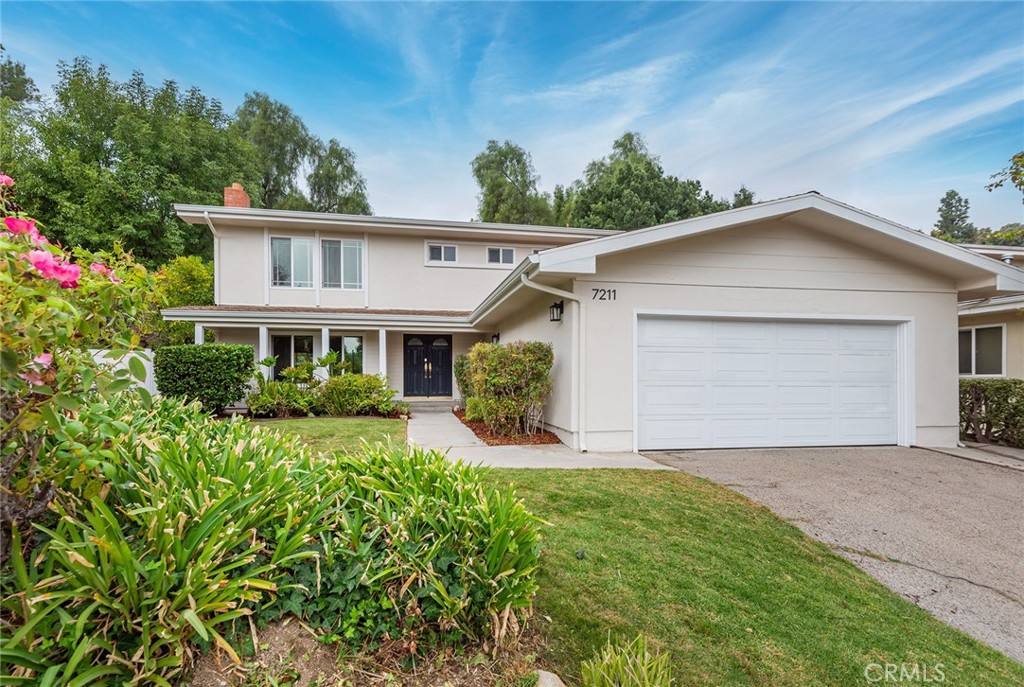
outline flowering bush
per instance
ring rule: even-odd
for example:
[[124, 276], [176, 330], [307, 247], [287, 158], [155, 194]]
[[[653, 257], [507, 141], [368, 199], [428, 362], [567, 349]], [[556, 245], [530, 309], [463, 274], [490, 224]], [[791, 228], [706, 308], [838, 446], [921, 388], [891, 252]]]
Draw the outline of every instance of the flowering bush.
[[[28, 524], [45, 512], [61, 480], [72, 477], [94, 494], [100, 490], [104, 461], [102, 446], [103, 429], [114, 421], [81, 402], [85, 391], [95, 390], [103, 397], [133, 384], [129, 376], [145, 377], [142, 361], [132, 358], [127, 371], [97, 366], [86, 347], [99, 345], [113, 348], [122, 355], [139, 344], [129, 333], [152, 281], [145, 269], [120, 250], [102, 254], [78, 250], [71, 253], [47, 240], [38, 222], [24, 215], [13, 200], [13, 179], [0, 174], [0, 305], [5, 316], [0, 321], [0, 449], [4, 458], [0, 470], [0, 550], [5, 561], [10, 554], [12, 528], [20, 529], [24, 539], [29, 533]], [[97, 452], [87, 450], [98, 441]]]

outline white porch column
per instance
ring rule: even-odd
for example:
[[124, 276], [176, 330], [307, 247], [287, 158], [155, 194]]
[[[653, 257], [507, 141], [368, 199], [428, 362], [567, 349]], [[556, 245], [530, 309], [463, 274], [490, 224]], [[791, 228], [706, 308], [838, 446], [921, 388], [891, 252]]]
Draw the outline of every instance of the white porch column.
[[387, 337], [385, 329], [381, 328], [378, 333], [379, 335], [379, 374], [386, 378], [387, 374]]
[[[269, 345], [269, 334], [267, 326], [259, 326], [259, 338], [258, 359], [262, 360], [269, 356], [270, 356]], [[272, 376], [272, 369], [266, 366], [261, 366], [263, 376], [268, 379]]]
[[205, 329], [203, 325], [199, 323], [195, 323], [194, 328], [194, 340], [195, 344], [199, 345], [204, 343]]
[[[321, 327], [321, 336], [320, 355], [321, 357], [327, 355], [330, 350], [330, 331], [328, 327]], [[328, 379], [330, 375], [329, 367], [319, 367], [316, 371], [317, 375], [322, 379]]]

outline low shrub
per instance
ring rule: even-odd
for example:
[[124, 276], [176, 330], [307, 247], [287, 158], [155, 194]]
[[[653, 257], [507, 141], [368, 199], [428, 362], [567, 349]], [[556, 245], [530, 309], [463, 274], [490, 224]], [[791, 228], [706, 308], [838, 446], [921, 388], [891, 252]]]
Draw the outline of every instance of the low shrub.
[[387, 417], [394, 415], [399, 408], [393, 397], [398, 393], [388, 386], [386, 379], [377, 375], [363, 374], [346, 374], [329, 379], [318, 386], [315, 393], [318, 403], [325, 413], [333, 415], [377, 415]]
[[165, 395], [200, 401], [206, 411], [217, 414], [221, 413], [225, 407], [239, 401], [244, 397], [255, 368], [253, 348], [247, 345], [226, 344], [164, 346], [155, 351], [154, 360], [155, 378], [158, 390]]
[[960, 431], [962, 437], [983, 443], [998, 443], [1024, 449], [1024, 379], [986, 379], [970, 378], [960, 380]]
[[515, 639], [532, 609], [540, 547], [540, 521], [529, 513], [510, 487], [496, 488], [483, 471], [418, 448], [377, 446], [365, 446], [361, 455], [322, 457], [344, 481], [343, 491], [350, 496], [331, 533], [320, 535], [321, 562], [301, 561], [293, 567], [293, 581], [279, 603], [266, 611], [265, 620], [290, 612], [300, 616], [318, 628], [356, 643], [369, 642], [387, 636], [414, 639], [423, 634], [435, 637], [488, 639], [499, 645]]
[[646, 641], [642, 635], [627, 645], [613, 645], [611, 641], [589, 661], [584, 661], [581, 666], [582, 687], [671, 687], [673, 680], [668, 654], [652, 653], [647, 646]]
[[251, 414], [257, 417], [274, 417], [278, 418], [303, 417], [319, 413], [321, 407], [315, 394], [310, 390], [288, 381], [266, 381], [261, 384], [246, 397], [246, 402]]
[[466, 399], [465, 414], [465, 420], [472, 422], [479, 422], [484, 421], [484, 405], [481, 399], [476, 397], [470, 397]]
[[553, 364], [553, 353], [551, 345], [543, 342], [520, 342], [508, 344], [478, 343], [472, 347], [468, 355], [471, 384], [482, 405], [483, 421], [496, 433], [515, 436], [525, 433], [533, 433], [539, 429], [544, 402], [551, 390], [550, 372]]
[[169, 685], [188, 668], [198, 644], [216, 643], [230, 655], [236, 654], [223, 635], [224, 626], [252, 613], [257, 603], [272, 600], [286, 566], [316, 555], [308, 544], [346, 504], [336, 474], [321, 468], [297, 439], [251, 425], [245, 420], [219, 421], [203, 413], [197, 404], [187, 405], [166, 397], [150, 406], [120, 399], [112, 404], [128, 430], [105, 448], [111, 455], [109, 480], [101, 493], [88, 499], [72, 476], [53, 503], [54, 517], [42, 525], [36, 542], [22, 550], [27, 533], [16, 530], [11, 575], [4, 579], [2, 609], [5, 623], [0, 645], [2, 682], [62, 685], [117, 683]]

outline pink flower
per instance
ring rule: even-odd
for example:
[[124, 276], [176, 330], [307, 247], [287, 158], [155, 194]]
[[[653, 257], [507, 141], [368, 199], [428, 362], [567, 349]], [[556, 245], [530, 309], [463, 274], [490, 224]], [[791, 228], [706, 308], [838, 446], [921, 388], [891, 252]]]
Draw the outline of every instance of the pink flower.
[[44, 367], [44, 368], [49, 367], [52, 363], [52, 354], [48, 353], [42, 353], [34, 358], [33, 362]]
[[29, 371], [31, 372], [20, 373], [19, 377], [34, 386], [41, 386], [45, 384], [39, 371]]
[[37, 271], [45, 278], [59, 281], [62, 288], [76, 288], [81, 274], [81, 266], [65, 262], [63, 258], [44, 250], [33, 250], [24, 256]]
[[4, 174], [0, 174], [0, 186], [14, 186], [14, 181], [11, 177]]
[[102, 264], [93, 262], [90, 266], [90, 270], [91, 272], [103, 275], [110, 274], [111, 272], [109, 268]]
[[110, 276], [109, 277], [109, 281], [114, 284], [118, 284], [122, 283], [122, 280], [116, 276], [116, 275], [111, 272]]
[[39, 232], [37, 228], [34, 225], [29, 232], [29, 236], [32, 243], [36, 245], [47, 245], [50, 243], [48, 239]]
[[32, 234], [35, 229], [35, 222], [32, 220], [27, 220], [15, 217], [5, 217], [4, 223], [10, 231], [16, 234], [25, 233]]

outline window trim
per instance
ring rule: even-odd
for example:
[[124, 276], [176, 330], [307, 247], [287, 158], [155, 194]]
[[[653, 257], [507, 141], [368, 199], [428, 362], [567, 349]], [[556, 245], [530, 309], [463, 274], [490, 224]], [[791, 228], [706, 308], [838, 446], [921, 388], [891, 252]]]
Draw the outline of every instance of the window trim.
[[[317, 243], [315, 237], [282, 235], [278, 234], [269, 234], [268, 239], [269, 271], [267, 278], [271, 289], [291, 289], [305, 291], [315, 291], [317, 286], [317, 278], [315, 264]], [[294, 239], [304, 239], [309, 241], [311, 246], [311, 260], [310, 264], [311, 274], [310, 286], [295, 286], [295, 252], [292, 246], [290, 250], [290, 275], [291, 281], [290, 285], [274, 284], [274, 262], [273, 249], [274, 239], [283, 239], [288, 240], [290, 245]]]
[[[486, 246], [486, 263], [488, 266], [497, 267], [514, 266], [516, 263], [516, 251], [515, 247], [509, 246]], [[499, 251], [499, 262], [492, 262], [490, 259], [490, 251], [495, 250]], [[504, 256], [504, 251], [511, 251], [511, 259], [508, 263], [500, 259]]]
[[[959, 335], [958, 338], [958, 375], [962, 378], [1007, 378], [1007, 323], [993, 323], [959, 327], [958, 333], [967, 331], [971, 332], [971, 373], [959, 373]], [[979, 374], [975, 372], [977, 366], [976, 353], [977, 355], [976, 329], [1001, 329], [1001, 372], [997, 374]]]
[[[320, 238], [320, 289], [332, 291], [363, 291], [365, 287], [365, 277], [364, 273], [366, 244], [363, 239], [345, 238], [341, 237], [333, 238]], [[339, 243], [339, 254], [340, 286], [326, 286], [326, 271], [323, 256], [324, 247], [325, 243]], [[346, 243], [358, 245], [360, 250], [360, 280], [358, 286], [346, 286], [346, 278], [344, 256]]]
[[[425, 244], [425, 262], [429, 265], [441, 266], [450, 265], [459, 265], [459, 255], [458, 244], [454, 243], [433, 242], [427, 241]], [[441, 247], [442, 256], [442, 260], [432, 260], [430, 254], [431, 248], [435, 246]], [[444, 259], [444, 249], [448, 247], [454, 248], [455, 254], [455, 260], [449, 261]]]

